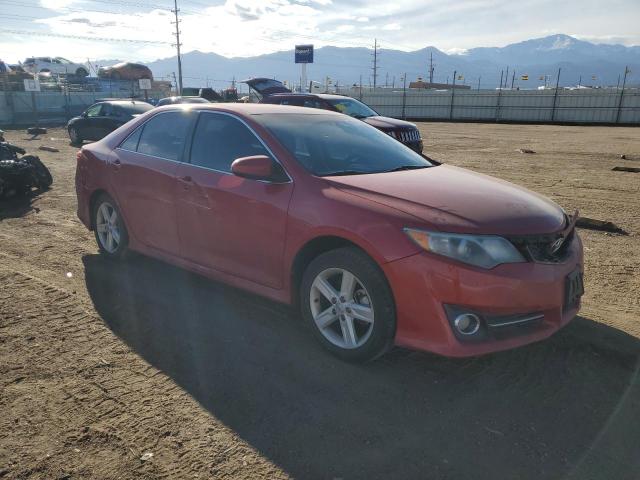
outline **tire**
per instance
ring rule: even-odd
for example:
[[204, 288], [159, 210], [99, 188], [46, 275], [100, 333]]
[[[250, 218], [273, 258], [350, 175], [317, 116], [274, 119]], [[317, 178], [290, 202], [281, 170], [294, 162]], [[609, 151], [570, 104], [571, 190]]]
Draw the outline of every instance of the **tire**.
[[81, 67], [76, 70], [76, 75], [82, 77], [86, 77], [89, 75], [88, 71], [84, 68]]
[[[128, 232], [120, 211], [114, 200], [108, 194], [101, 194], [94, 203], [92, 211], [92, 224], [96, 240], [101, 254], [110, 259], [117, 260], [124, 258], [128, 251], [128, 243], [129, 241]], [[112, 215], [114, 211], [116, 215], [115, 221], [105, 221], [105, 216], [113, 219]]]
[[53, 178], [49, 170], [42, 162], [37, 156], [30, 155], [26, 155], [20, 159], [27, 162], [34, 167], [34, 179], [37, 187], [42, 190], [46, 190], [50, 188], [50, 187], [53, 182]]
[[72, 145], [81, 145], [83, 141], [83, 139], [80, 134], [76, 127], [69, 127], [68, 132], [70, 140]]
[[303, 275], [300, 293], [300, 309], [303, 317], [323, 346], [335, 355], [344, 360], [354, 362], [366, 362], [374, 360], [389, 350], [393, 344], [396, 328], [396, 316], [395, 305], [392, 293], [384, 274], [378, 266], [367, 254], [355, 247], [344, 247], [324, 253], [315, 258], [307, 267]]

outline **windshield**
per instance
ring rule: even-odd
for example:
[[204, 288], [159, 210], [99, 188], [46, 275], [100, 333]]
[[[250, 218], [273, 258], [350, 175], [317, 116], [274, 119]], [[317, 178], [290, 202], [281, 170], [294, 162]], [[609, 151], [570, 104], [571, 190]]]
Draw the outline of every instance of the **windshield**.
[[356, 118], [365, 118], [379, 115], [375, 111], [363, 103], [351, 98], [346, 98], [342, 99], [325, 99], [340, 112]]
[[152, 109], [153, 107], [152, 105], [145, 103], [136, 103], [134, 104], [124, 104], [118, 105], [123, 109], [125, 113], [133, 115], [140, 114]]
[[294, 157], [312, 174], [320, 176], [368, 174], [415, 168], [423, 168], [433, 166], [429, 161], [384, 133], [364, 123], [345, 116], [330, 114], [281, 114], [256, 114], [254, 118], [271, 132]]

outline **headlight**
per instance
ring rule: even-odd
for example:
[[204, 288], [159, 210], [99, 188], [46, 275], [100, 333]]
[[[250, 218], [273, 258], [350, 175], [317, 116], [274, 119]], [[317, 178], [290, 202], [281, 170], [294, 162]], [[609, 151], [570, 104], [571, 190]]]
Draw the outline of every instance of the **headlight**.
[[502, 237], [489, 235], [473, 235], [433, 232], [405, 228], [405, 232], [414, 242], [427, 251], [444, 256], [472, 265], [488, 269], [492, 268], [500, 264], [526, 262], [525, 258], [519, 252], [509, 241]]

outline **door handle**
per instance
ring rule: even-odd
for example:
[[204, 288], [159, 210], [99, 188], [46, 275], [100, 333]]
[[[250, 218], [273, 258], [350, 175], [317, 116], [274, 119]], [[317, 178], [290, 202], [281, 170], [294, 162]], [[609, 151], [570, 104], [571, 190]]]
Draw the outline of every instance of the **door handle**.
[[188, 175], [185, 176], [181, 177], [180, 176], [180, 180], [184, 182], [188, 182], [188, 183], [192, 182], [192, 177]]
[[119, 170], [122, 165], [121, 161], [118, 159], [117, 159], [113, 161], [112, 165], [114, 169]]

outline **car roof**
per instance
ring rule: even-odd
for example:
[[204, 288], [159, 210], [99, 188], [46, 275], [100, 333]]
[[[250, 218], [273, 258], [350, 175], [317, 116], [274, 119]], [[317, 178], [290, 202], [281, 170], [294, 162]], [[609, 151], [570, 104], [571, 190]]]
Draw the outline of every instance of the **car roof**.
[[177, 110], [186, 108], [191, 109], [205, 111], [209, 110], [214, 111], [220, 111], [233, 112], [247, 116], [265, 114], [290, 114], [325, 115], [336, 115], [342, 117], [345, 115], [327, 110], [290, 106], [286, 106], [274, 104], [250, 103], [212, 103], [210, 104], [176, 104], [159, 107], [155, 110]]

